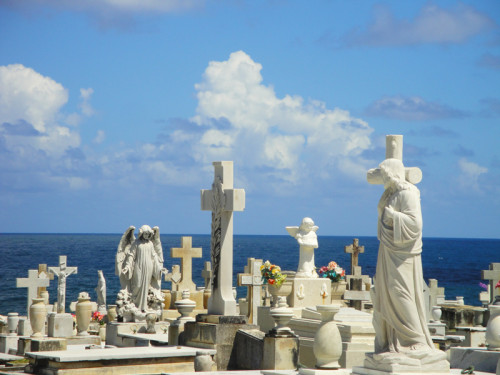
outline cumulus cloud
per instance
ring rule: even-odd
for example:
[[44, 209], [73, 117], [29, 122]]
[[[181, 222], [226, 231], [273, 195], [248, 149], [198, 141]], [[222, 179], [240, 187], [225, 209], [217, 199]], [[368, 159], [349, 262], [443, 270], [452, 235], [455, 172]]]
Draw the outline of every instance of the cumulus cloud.
[[458, 164], [461, 174], [459, 177], [459, 181], [462, 187], [466, 189], [472, 189], [476, 191], [480, 191], [479, 179], [481, 175], [487, 173], [488, 169], [475, 163], [470, 161], [465, 158], [460, 158]]
[[464, 112], [439, 103], [427, 101], [422, 98], [417, 96], [413, 97], [394, 96], [392, 97], [385, 97], [374, 102], [366, 109], [365, 114], [369, 116], [380, 117], [408, 121], [425, 121], [438, 119], [457, 118], [462, 118], [468, 115]]
[[426, 4], [413, 19], [399, 19], [384, 5], [375, 6], [372, 21], [365, 29], [355, 29], [343, 37], [343, 43], [348, 46], [364, 45], [373, 46], [389, 46], [412, 45], [432, 43], [462, 43], [474, 36], [497, 27], [494, 21], [487, 15], [480, 12], [468, 5], [458, 4], [453, 8], [449, 9], [442, 8], [434, 4]]
[[[321, 169], [326, 177], [335, 170], [364, 177], [364, 162], [360, 154], [371, 146], [369, 136], [373, 130], [363, 120], [352, 117], [347, 111], [338, 108], [328, 109], [324, 103], [316, 101], [305, 101], [301, 96], [287, 95], [279, 99], [271, 86], [265, 85], [261, 74], [262, 66], [241, 50], [231, 54], [228, 60], [210, 62], [204, 73], [202, 81], [196, 85], [198, 104], [193, 122], [207, 128], [199, 136], [194, 152], [195, 160], [204, 163], [224, 159], [236, 160], [247, 168], [265, 170], [268, 174], [284, 181], [295, 183], [302, 177], [307, 169], [316, 170]], [[179, 132], [185, 137], [181, 129], [175, 136], [180, 137]]]

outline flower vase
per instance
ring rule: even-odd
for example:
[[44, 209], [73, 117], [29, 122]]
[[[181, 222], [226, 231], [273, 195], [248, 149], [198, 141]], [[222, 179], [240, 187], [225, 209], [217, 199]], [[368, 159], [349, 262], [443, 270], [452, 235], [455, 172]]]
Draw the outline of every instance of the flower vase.
[[107, 320], [108, 322], [112, 322], [116, 320], [117, 316], [117, 305], [108, 305], [107, 314]]
[[11, 336], [16, 336], [17, 334], [18, 325], [19, 319], [19, 314], [16, 312], [9, 312], [8, 315], [7, 323], [8, 329], [8, 335]]
[[343, 296], [347, 288], [347, 282], [344, 280], [341, 280], [337, 281], [332, 281], [331, 284], [331, 297], [332, 303], [343, 300]]
[[313, 351], [316, 358], [316, 368], [323, 369], [336, 369], [340, 368], [339, 360], [342, 354], [342, 339], [338, 328], [336, 324], [333, 320], [335, 315], [340, 309], [340, 305], [317, 305], [317, 311], [321, 314], [322, 320], [321, 326], [316, 333], [314, 338]]
[[30, 322], [32, 329], [32, 333], [31, 337], [43, 337], [45, 329], [45, 323], [47, 312], [46, 306], [43, 298], [33, 298], [32, 303], [30, 307]]
[[487, 324], [486, 331], [486, 342], [489, 350], [500, 350], [500, 305], [489, 305], [490, 316]]
[[99, 335], [101, 342], [105, 342], [106, 338], [106, 325], [100, 325], [99, 328]]
[[272, 300], [271, 307], [277, 307], [278, 305], [278, 301], [280, 297], [285, 297], [285, 301], [287, 296], [291, 294], [292, 290], [292, 285], [294, 285], [290, 282], [284, 281], [280, 286], [270, 285], [268, 286], [268, 290], [270, 294], [271, 294], [273, 298]]
[[77, 336], [86, 336], [90, 334], [87, 333], [90, 324], [92, 312], [92, 305], [90, 301], [90, 297], [82, 296], [78, 298], [78, 302], [76, 305], [76, 309], [77, 331], [78, 331]]

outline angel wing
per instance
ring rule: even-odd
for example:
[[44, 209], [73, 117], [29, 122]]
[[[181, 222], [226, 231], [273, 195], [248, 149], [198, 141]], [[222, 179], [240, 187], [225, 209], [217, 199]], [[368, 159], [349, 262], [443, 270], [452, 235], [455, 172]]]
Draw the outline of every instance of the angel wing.
[[129, 253], [131, 246], [135, 240], [135, 234], [134, 236], [135, 226], [130, 226], [125, 232], [122, 237], [118, 246], [116, 255], [115, 268], [115, 275], [121, 275], [122, 264]]
[[164, 261], [162, 247], [160, 239], [160, 234], [158, 225], [157, 227], [156, 225], [153, 229], [154, 232], [153, 241], [152, 240], [154, 247], [156, 253], [157, 253], [159, 261], [163, 264]]
[[286, 228], [287, 232], [293, 237], [296, 238], [296, 236], [299, 230], [299, 227], [297, 226], [289, 226], [287, 227]]

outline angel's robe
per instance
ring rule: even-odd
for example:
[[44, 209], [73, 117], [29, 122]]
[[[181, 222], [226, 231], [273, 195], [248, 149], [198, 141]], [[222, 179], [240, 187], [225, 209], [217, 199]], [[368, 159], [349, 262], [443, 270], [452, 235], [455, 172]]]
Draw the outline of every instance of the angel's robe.
[[[434, 348], [426, 322], [425, 303], [423, 293], [423, 275], [421, 258], [422, 244], [422, 220], [419, 191], [415, 186], [405, 182], [401, 188], [396, 190], [387, 189], [382, 196], [378, 206], [378, 238], [380, 242], [375, 279], [374, 300], [374, 313], [373, 322], [376, 333], [375, 346], [375, 353], [390, 352], [402, 352], [413, 349]], [[385, 208], [390, 205], [394, 210], [394, 218], [388, 218]]]
[[157, 292], [160, 287], [162, 263], [159, 258], [156, 252], [152, 241], [137, 239], [133, 244], [131, 248], [130, 255], [125, 261], [124, 267], [132, 270], [130, 286], [132, 297], [132, 301], [139, 310], [146, 311], [148, 307], [148, 294], [150, 286], [153, 288], [153, 292]]

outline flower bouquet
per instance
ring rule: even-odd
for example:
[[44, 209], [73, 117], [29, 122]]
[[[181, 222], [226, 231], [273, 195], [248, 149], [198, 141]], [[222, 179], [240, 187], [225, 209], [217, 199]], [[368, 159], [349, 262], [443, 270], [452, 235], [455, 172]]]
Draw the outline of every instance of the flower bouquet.
[[271, 264], [268, 260], [260, 267], [263, 282], [272, 285], [279, 288], [286, 279], [286, 275], [283, 275], [279, 266]]
[[101, 326], [105, 324], [105, 322], [104, 315], [101, 313], [97, 311], [95, 311], [92, 315], [92, 321], [96, 322]]
[[332, 281], [337, 282], [345, 279], [345, 270], [339, 266], [336, 262], [332, 261], [330, 262], [329, 262], [328, 266], [322, 266], [319, 270], [319, 277], [330, 278]]

